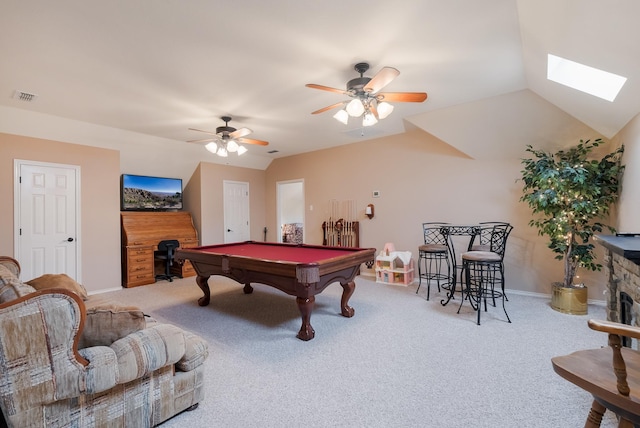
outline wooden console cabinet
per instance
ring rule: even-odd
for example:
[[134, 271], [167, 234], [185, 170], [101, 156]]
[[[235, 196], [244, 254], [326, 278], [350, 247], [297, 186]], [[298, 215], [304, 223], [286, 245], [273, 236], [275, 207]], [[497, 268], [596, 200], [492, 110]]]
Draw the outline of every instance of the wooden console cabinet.
[[[197, 233], [193, 225], [191, 213], [181, 211], [177, 212], [121, 212], [122, 271], [122, 287], [132, 287], [150, 284], [155, 282], [156, 267], [154, 260], [154, 253], [160, 241], [172, 239], [179, 240], [181, 248], [189, 248], [198, 246], [198, 240]], [[195, 271], [188, 260], [182, 264], [175, 262], [172, 267], [172, 272], [180, 277], [195, 276]]]

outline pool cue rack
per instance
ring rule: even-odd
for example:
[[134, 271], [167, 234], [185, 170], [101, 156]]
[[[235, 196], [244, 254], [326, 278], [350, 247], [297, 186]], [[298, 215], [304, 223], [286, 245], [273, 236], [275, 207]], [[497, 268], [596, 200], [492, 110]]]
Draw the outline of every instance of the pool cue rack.
[[346, 221], [342, 218], [335, 220], [330, 219], [322, 223], [323, 235], [323, 245], [327, 246], [350, 247], [359, 247], [359, 221]]

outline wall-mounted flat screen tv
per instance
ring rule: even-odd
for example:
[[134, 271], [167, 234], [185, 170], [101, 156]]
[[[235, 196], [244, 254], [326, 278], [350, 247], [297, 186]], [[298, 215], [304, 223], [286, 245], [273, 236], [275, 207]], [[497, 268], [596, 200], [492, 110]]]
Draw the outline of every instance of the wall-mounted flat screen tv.
[[121, 210], [126, 211], [158, 211], [181, 210], [183, 206], [182, 189], [182, 179], [123, 174], [121, 177]]

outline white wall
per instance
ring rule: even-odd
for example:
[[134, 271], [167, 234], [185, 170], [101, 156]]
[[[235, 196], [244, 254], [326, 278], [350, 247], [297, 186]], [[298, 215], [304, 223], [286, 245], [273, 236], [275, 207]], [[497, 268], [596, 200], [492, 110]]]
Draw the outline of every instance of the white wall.
[[295, 181], [293, 182], [284, 182], [278, 183], [278, 187], [281, 217], [280, 224], [297, 223], [304, 223], [304, 213], [305, 209], [304, 202], [304, 183]]
[[[121, 173], [182, 178], [185, 184], [201, 161], [233, 166], [235, 161], [234, 157], [222, 158], [209, 152], [201, 145], [154, 137], [148, 135], [112, 128], [30, 111], [0, 106], [0, 132], [46, 139], [70, 143], [119, 150]], [[263, 170], [270, 164], [271, 158], [253, 156], [250, 151], [242, 156], [243, 166]]]
[[[418, 246], [423, 242], [422, 223], [432, 221], [448, 222], [454, 224], [473, 224], [484, 221], [507, 221], [515, 227], [509, 238], [505, 259], [507, 288], [537, 294], [551, 294], [551, 283], [563, 280], [562, 262], [555, 259], [555, 255], [547, 246], [547, 239], [537, 235], [537, 231], [527, 224], [533, 216], [525, 203], [519, 201], [522, 194], [522, 184], [519, 180], [522, 167], [520, 158], [504, 159], [472, 159], [427, 133], [415, 131], [275, 160], [267, 170], [267, 223], [275, 226], [275, 216], [271, 216], [275, 198], [275, 183], [300, 177], [305, 178], [305, 244], [320, 244], [322, 240], [322, 223], [329, 215], [329, 200], [355, 200], [357, 205], [357, 219], [360, 223], [360, 246], [382, 249], [387, 242], [393, 242], [397, 251], [411, 251], [416, 260]], [[606, 283], [605, 272], [580, 272], [581, 279], [589, 288], [589, 298], [602, 301]], [[375, 203], [375, 217], [370, 220], [363, 214], [368, 203]], [[513, 142], [521, 145], [522, 158], [526, 155], [524, 143]], [[380, 191], [380, 197], [372, 198], [373, 190]], [[475, 142], [482, 146], [482, 137]], [[600, 263], [602, 254], [598, 247]], [[567, 146], [576, 142], [566, 141]]]
[[625, 145], [625, 152], [623, 158], [623, 164], [626, 165], [623, 180], [622, 190], [618, 210], [618, 232], [633, 233], [640, 233], [640, 114], [628, 123], [618, 136], [619, 142]]

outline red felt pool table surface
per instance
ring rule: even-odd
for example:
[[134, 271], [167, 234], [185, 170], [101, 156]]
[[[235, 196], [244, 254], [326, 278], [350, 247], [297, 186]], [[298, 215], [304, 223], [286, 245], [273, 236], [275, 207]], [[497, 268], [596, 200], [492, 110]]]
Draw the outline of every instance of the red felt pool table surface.
[[275, 262], [315, 263], [349, 255], [362, 250], [350, 248], [310, 246], [290, 244], [284, 245], [272, 243], [244, 242], [240, 243], [205, 246], [197, 248], [202, 252], [267, 260]]
[[209, 305], [210, 299], [209, 276], [220, 275], [231, 278], [244, 285], [244, 292], [248, 294], [254, 291], [250, 283], [259, 283], [271, 286], [295, 297], [302, 316], [302, 326], [298, 336], [301, 340], [311, 340], [315, 335], [309, 321], [316, 295], [323, 291], [327, 286], [338, 281], [343, 288], [341, 303], [341, 312], [344, 317], [352, 317], [355, 310], [348, 305], [348, 301], [355, 289], [354, 277], [358, 274], [362, 263], [372, 262], [375, 256], [375, 249], [318, 246], [299, 244], [266, 243], [251, 241], [180, 249], [176, 253], [177, 260], [189, 260], [197, 273], [196, 282], [205, 295], [198, 300], [201, 306]]

